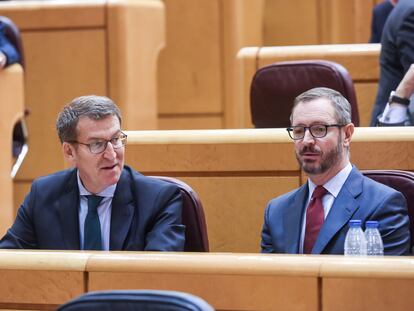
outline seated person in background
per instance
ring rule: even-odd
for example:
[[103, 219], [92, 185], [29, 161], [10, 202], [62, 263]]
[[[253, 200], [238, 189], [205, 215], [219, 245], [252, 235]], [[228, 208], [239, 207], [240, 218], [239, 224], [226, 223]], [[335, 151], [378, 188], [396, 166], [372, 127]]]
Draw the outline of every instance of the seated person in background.
[[409, 69], [395, 91], [391, 92], [391, 94], [383, 113], [378, 117], [378, 121], [377, 125], [382, 126], [409, 126], [413, 125], [414, 115], [414, 105], [413, 100], [409, 100], [411, 99], [414, 93], [414, 64], [411, 64]]
[[372, 43], [380, 43], [383, 29], [385, 23], [388, 16], [391, 12], [398, 0], [386, 0], [374, 6], [372, 13], [371, 36], [369, 42]]
[[17, 62], [20, 60], [20, 56], [18, 52], [14, 46], [7, 38], [5, 34], [4, 24], [0, 21], [0, 69], [2, 69], [7, 66]]
[[119, 109], [109, 98], [91, 95], [76, 98], [60, 112], [56, 125], [65, 158], [74, 168], [58, 172], [34, 181], [29, 193], [20, 207], [15, 222], [0, 242], [0, 248], [43, 249], [85, 250], [137, 250], [160, 251], [183, 251], [186, 228], [181, 224], [182, 202], [180, 191], [175, 185], [144, 176], [124, 164], [124, 152], [127, 137], [121, 130], [121, 118]]
[[363, 223], [368, 220], [375, 220], [379, 222], [379, 229], [384, 242], [384, 255], [403, 255], [409, 252], [410, 242], [409, 221], [405, 198], [401, 193], [363, 176], [356, 167], [351, 165], [349, 151], [351, 139], [354, 131], [354, 126], [351, 122], [351, 108], [349, 102], [339, 93], [329, 88], [314, 88], [299, 95], [295, 100], [290, 119], [292, 126], [286, 130], [294, 141], [296, 157], [299, 164], [308, 177], [308, 182], [299, 188], [270, 201], [265, 211], [261, 245], [263, 253], [344, 254], [344, 243], [350, 219], [359, 219]]
[[387, 102], [390, 96], [391, 91], [395, 90], [412, 63], [414, 63], [414, 0], [399, 0], [388, 17], [383, 30], [381, 41], [380, 66], [380, 77], [377, 94], [371, 117], [371, 126], [376, 126], [378, 121], [378, 117], [384, 110]]

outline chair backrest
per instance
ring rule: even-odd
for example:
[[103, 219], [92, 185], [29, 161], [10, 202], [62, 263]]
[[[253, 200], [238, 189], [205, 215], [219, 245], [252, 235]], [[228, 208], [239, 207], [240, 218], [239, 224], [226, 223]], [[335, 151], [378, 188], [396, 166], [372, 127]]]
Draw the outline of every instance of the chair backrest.
[[209, 246], [207, 229], [203, 207], [201, 202], [196, 192], [187, 184], [182, 181], [172, 177], [158, 176], [150, 176], [175, 184], [180, 188], [183, 200], [182, 222], [186, 227], [186, 231], [185, 238], [186, 238], [184, 251], [195, 252], [209, 252]]
[[80, 296], [60, 306], [57, 311], [91, 311], [100, 310], [123, 311], [143, 310], [154, 311], [214, 311], [214, 309], [204, 300], [196, 296], [185, 293], [173, 291], [149, 290], [115, 290], [111, 291], [104, 291], [90, 292]]
[[414, 172], [395, 170], [363, 170], [362, 174], [376, 181], [395, 189], [403, 194], [406, 198], [410, 222], [411, 244], [412, 248], [414, 245]]
[[262, 68], [257, 71], [252, 80], [250, 92], [250, 97], [252, 122], [256, 128], [278, 128], [291, 126], [289, 119], [293, 105], [294, 98], [304, 92], [312, 88], [319, 87], [327, 87], [335, 90], [341, 93], [350, 102], [352, 111], [352, 120], [355, 125], [359, 127], [359, 117], [356, 99], [356, 95], [353, 82], [347, 70], [341, 65], [334, 62], [322, 60], [306, 60], [302, 61], [294, 61], [278, 62]]
[[5, 35], [16, 48], [20, 55], [20, 62], [19, 62], [24, 68], [24, 58], [23, 47], [20, 32], [18, 28], [14, 23], [13, 21], [8, 18], [4, 16], [0, 16], [0, 20], [4, 25]]

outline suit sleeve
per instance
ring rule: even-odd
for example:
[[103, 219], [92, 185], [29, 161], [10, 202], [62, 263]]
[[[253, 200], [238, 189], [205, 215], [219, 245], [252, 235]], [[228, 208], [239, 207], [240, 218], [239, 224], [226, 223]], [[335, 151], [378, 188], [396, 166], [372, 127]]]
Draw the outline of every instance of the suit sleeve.
[[399, 30], [396, 43], [398, 48], [398, 52], [400, 55], [400, 59], [402, 66], [404, 70], [403, 75], [407, 72], [411, 64], [414, 63], [414, 9], [404, 20]]
[[394, 192], [384, 200], [376, 210], [372, 216], [372, 219], [379, 221], [379, 230], [383, 239], [384, 249], [384, 255], [407, 255], [410, 250], [410, 234], [408, 213], [405, 198], [400, 192]]
[[270, 204], [269, 204], [266, 209], [264, 215], [264, 222], [261, 235], [261, 252], [264, 253], [272, 253], [275, 251], [274, 250], [271, 237], [269, 221], [270, 208]]
[[37, 249], [37, 241], [35, 232], [32, 220], [32, 207], [34, 203], [33, 199], [36, 187], [36, 183], [34, 183], [32, 187], [31, 191], [26, 197], [22, 204], [18, 210], [17, 216], [13, 225], [7, 232], [4, 237], [0, 241], [0, 248], [5, 249]]
[[180, 190], [175, 187], [169, 186], [163, 188], [159, 193], [155, 204], [160, 207], [159, 211], [150, 230], [146, 236], [145, 251], [184, 251], [185, 233], [185, 227], [182, 223], [181, 217], [183, 206]]
[[19, 61], [20, 60], [20, 56], [17, 50], [13, 44], [9, 41], [4, 33], [4, 26], [2, 23], [0, 26], [0, 51], [4, 53], [6, 55], [7, 61], [6, 65], [10, 65]]

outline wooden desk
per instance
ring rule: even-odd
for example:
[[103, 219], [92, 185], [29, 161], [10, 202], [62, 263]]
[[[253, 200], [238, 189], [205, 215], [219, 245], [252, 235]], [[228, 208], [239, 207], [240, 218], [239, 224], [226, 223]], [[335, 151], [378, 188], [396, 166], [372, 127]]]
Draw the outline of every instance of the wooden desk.
[[238, 119], [244, 121], [238, 127], [253, 127], [251, 120], [250, 107], [250, 87], [252, 78], [258, 69], [276, 62], [283, 61], [314, 59], [328, 60], [336, 62], [344, 66], [349, 72], [353, 80], [356, 91], [360, 121], [360, 126], [369, 126], [373, 104], [375, 100], [379, 78], [379, 62], [380, 44], [337, 44], [333, 45], [314, 45], [266, 47], [254, 47], [244, 48], [239, 51], [238, 56], [239, 61], [237, 69], [241, 78], [235, 81], [235, 88], [239, 90], [238, 95], [235, 99], [234, 106], [237, 106], [240, 114]]
[[[199, 195], [205, 210], [211, 252], [258, 252], [260, 247], [260, 236], [264, 210], [269, 200], [300, 186], [305, 180], [294, 156], [293, 144], [284, 129], [243, 129], [239, 130], [158, 131], [144, 131], [128, 132], [128, 142], [126, 150], [126, 163], [147, 175], [166, 175], [178, 177], [189, 184]], [[351, 161], [360, 169], [397, 169], [414, 171], [414, 127], [396, 128], [362, 128], [356, 128], [351, 145]]]
[[18, 63], [0, 71], [0, 101], [1, 105], [0, 120], [0, 173], [0, 234], [5, 233], [6, 229], [11, 225], [15, 217], [15, 212], [13, 208], [13, 181], [11, 177], [12, 163], [13, 128], [18, 121], [24, 117], [24, 94], [23, 69]]
[[202, 297], [217, 310], [273, 310], [301, 310], [328, 311], [339, 310], [356, 311], [368, 308], [381, 311], [401, 311], [410, 310], [414, 302], [414, 257], [353, 258], [341, 256], [311, 255], [255, 254], [186, 253], [124, 252], [42, 251], [20, 251], [0, 250], [0, 308], [50, 310], [55, 309], [58, 305], [83, 293], [96, 290], [127, 289], [156, 289], [185, 291]]

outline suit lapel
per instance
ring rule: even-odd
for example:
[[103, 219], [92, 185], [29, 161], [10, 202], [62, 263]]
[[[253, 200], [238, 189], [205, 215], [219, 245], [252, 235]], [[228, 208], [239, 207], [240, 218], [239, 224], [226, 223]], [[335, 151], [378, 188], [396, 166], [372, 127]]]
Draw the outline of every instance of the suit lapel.
[[354, 167], [348, 177], [334, 202], [318, 236], [312, 251], [313, 254], [318, 254], [322, 253], [324, 249], [335, 235], [340, 230], [345, 226], [359, 207], [359, 204], [355, 198], [362, 192], [362, 185], [363, 177], [359, 171]]
[[302, 230], [302, 218], [305, 206], [308, 193], [308, 187], [307, 183], [299, 188], [296, 195], [294, 195], [294, 199], [289, 206], [285, 207], [284, 223], [284, 227], [285, 249], [286, 253], [290, 253], [294, 254], [299, 252], [299, 244], [300, 234]]
[[79, 206], [79, 192], [77, 183], [77, 179], [76, 170], [73, 170], [66, 186], [65, 191], [54, 203], [54, 208], [56, 209], [60, 223], [61, 232], [63, 237], [65, 247], [61, 247], [70, 250], [80, 250], [79, 223], [79, 212], [78, 214]]
[[110, 235], [110, 250], [122, 250], [133, 219], [134, 213], [134, 197], [131, 189], [132, 189], [129, 173], [124, 169], [118, 182], [114, 196], [112, 202], [111, 222]]

